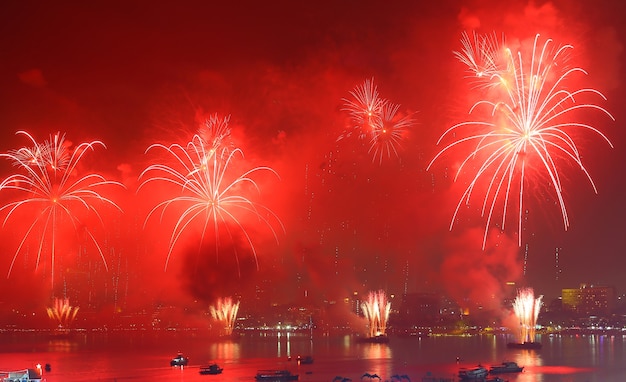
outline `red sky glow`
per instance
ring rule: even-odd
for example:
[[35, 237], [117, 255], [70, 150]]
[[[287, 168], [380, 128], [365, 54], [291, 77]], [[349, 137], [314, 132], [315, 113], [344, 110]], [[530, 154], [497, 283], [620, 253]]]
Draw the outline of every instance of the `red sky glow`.
[[[101, 190], [122, 209], [98, 206], [99, 216], [82, 212], [81, 227], [59, 222], [54, 283], [52, 287], [50, 242], [46, 238], [38, 266], [35, 256], [41, 241], [30, 238], [18, 253], [11, 274], [7, 276], [19, 244], [39, 210], [25, 210], [9, 218], [0, 229], [0, 310], [29, 309], [40, 311], [68, 289], [75, 291], [70, 303], [101, 311], [138, 309], [160, 303], [206, 309], [219, 298], [253, 295], [256, 286], [272, 281], [271, 298], [277, 303], [322, 301], [382, 289], [389, 295], [407, 292], [437, 292], [487, 307], [504, 296], [507, 280], [531, 287], [548, 300], [584, 282], [615, 286], [620, 293], [626, 291], [623, 270], [625, 198], [623, 169], [626, 135], [623, 128], [625, 15], [619, 1], [588, 2], [554, 1], [302, 1], [160, 2], [144, 1], [34, 2], [9, 0], [0, 4], [0, 153], [5, 153], [31, 144], [16, 132], [27, 131], [40, 142], [59, 131], [75, 145], [100, 139], [104, 144], [86, 155], [74, 175], [95, 173], [124, 185]], [[467, 153], [443, 156], [427, 171], [427, 166], [441, 148], [436, 141], [451, 126], [469, 118], [468, 110], [478, 97], [465, 67], [455, 57], [463, 32], [504, 35], [511, 50], [526, 49], [538, 33], [560, 45], [573, 45], [568, 64], [584, 68], [588, 75], [574, 75], [569, 87], [593, 87], [608, 98], [593, 100], [611, 113], [615, 120], [589, 110], [575, 114], [607, 136], [614, 149], [596, 135], [578, 131], [573, 137], [598, 191], [597, 195], [580, 169], [567, 161], [558, 163], [571, 227], [565, 232], [559, 207], [547, 178], [529, 176], [521, 247], [516, 224], [507, 225], [503, 232], [491, 225], [485, 251], [482, 247], [485, 225], [478, 200], [462, 208], [451, 231], [450, 222], [468, 177], [453, 181], [454, 172]], [[232, 191], [276, 213], [280, 224], [263, 210], [235, 212], [240, 225], [221, 223], [216, 245], [212, 222], [202, 240], [203, 224], [191, 224], [180, 237], [164, 270], [173, 229], [184, 207], [175, 204], [146, 218], [155, 204], [180, 192], [156, 182], [139, 189], [141, 172], [153, 163], [171, 163], [163, 150], [145, 150], [154, 143], [186, 145], [210, 116], [229, 117], [230, 141], [243, 152], [229, 168], [236, 174], [264, 165], [274, 170], [277, 176], [266, 171], [251, 174], [259, 190], [246, 183]], [[352, 90], [372, 78], [381, 97], [398, 105], [397, 116], [410, 116], [415, 121], [403, 134], [395, 155], [372, 158], [369, 140], [354, 135], [337, 139], [355, 126], [344, 106]], [[15, 191], [0, 189], [0, 202], [4, 205], [23, 197]], [[86, 235], [88, 230], [103, 248], [109, 271]], [[0, 180], [20, 170], [1, 159]]]

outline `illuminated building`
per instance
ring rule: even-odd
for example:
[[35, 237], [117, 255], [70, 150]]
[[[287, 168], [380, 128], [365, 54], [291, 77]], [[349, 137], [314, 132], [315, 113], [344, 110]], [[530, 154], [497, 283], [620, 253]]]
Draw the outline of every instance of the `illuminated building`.
[[562, 289], [562, 300], [563, 308], [570, 311], [583, 315], [609, 315], [615, 306], [616, 297], [615, 288], [611, 286], [598, 286], [590, 284], [580, 284], [579, 288]]

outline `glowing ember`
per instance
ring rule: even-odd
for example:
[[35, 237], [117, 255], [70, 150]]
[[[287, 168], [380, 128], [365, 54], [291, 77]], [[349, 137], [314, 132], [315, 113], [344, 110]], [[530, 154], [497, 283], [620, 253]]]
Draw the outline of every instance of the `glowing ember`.
[[223, 328], [226, 335], [231, 335], [234, 329], [235, 321], [236, 320], [239, 307], [239, 302], [233, 302], [232, 298], [228, 297], [229, 298], [219, 299], [218, 300], [215, 306], [210, 306], [210, 311], [213, 318], [223, 324]]
[[361, 306], [365, 317], [368, 321], [369, 333], [370, 338], [386, 334], [386, 327], [390, 312], [391, 304], [387, 299], [385, 292], [381, 290], [374, 292], [370, 292], [368, 296], [368, 300], [363, 302]]
[[[574, 132], [585, 131], [597, 134], [612, 147], [607, 137], [594, 127], [584, 122], [570, 119], [572, 115], [580, 115], [580, 111], [595, 110], [614, 120], [609, 112], [596, 104], [588, 103], [593, 98], [606, 99], [599, 91], [589, 88], [575, 88], [568, 80], [575, 74], [587, 74], [583, 69], [569, 66], [569, 52], [574, 48], [569, 45], [554, 47], [551, 39], [547, 39], [543, 45], [539, 44], [539, 34], [535, 37], [530, 56], [526, 56], [521, 51], [515, 54], [508, 48], [498, 46], [496, 38], [476, 37], [473, 43], [465, 34], [463, 40], [464, 51], [455, 53], [483, 83], [481, 95], [488, 97], [472, 105], [470, 113], [482, 111], [484, 119], [458, 123], [443, 133], [438, 143], [451, 136], [453, 141], [445, 146], [428, 165], [428, 170], [438, 158], [455, 148], [468, 147], [459, 162], [455, 180], [467, 170], [473, 174], [454, 212], [450, 227], [454, 225], [462, 205], [469, 205], [472, 194], [482, 194], [481, 216], [486, 218], [483, 248], [485, 247], [487, 233], [493, 219], [500, 229], [504, 231], [509, 205], [517, 200], [517, 218], [519, 245], [522, 241], [522, 222], [525, 190], [532, 181], [532, 187], [542, 184], [553, 194], [560, 208], [565, 230], [570, 226], [564, 198], [560, 172], [561, 163], [573, 162], [584, 173], [595, 193], [596, 187], [582, 160], [582, 156], [574, 139]], [[501, 221], [495, 220], [497, 214], [501, 215]]]
[[519, 343], [527, 343], [534, 342], [537, 319], [540, 311], [542, 296], [535, 298], [534, 292], [532, 288], [524, 288], [519, 290], [516, 298], [513, 304], [514, 311], [516, 316], [519, 320], [520, 325], [519, 332]]

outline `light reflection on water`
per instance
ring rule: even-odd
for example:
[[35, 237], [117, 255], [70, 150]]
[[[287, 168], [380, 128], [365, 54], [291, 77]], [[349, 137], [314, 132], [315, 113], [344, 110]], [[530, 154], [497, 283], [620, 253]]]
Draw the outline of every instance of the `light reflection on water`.
[[396, 371], [391, 361], [393, 357], [392, 347], [387, 344], [375, 343], [366, 343], [364, 344], [358, 344], [361, 351], [361, 358], [367, 360], [368, 366], [363, 374], [366, 372], [371, 375], [379, 375], [390, 376], [400, 373]]
[[[300, 381], [331, 381], [337, 377], [368, 381], [371, 375], [379, 375], [382, 381], [391, 381], [393, 376], [409, 376], [412, 381], [420, 381], [426, 373], [443, 378], [454, 378], [461, 367], [489, 366], [506, 361], [514, 361], [525, 368], [523, 373], [505, 375], [508, 382], [626, 382], [626, 342], [623, 336], [555, 336], [542, 338], [543, 348], [538, 351], [506, 348], [507, 338], [502, 336], [406, 338], [391, 337], [390, 344], [358, 343], [349, 336], [330, 337], [286, 334], [267, 336], [243, 336], [238, 339], [213, 339], [184, 333], [151, 335], [138, 333], [120, 334], [77, 335], [70, 338], [53, 338], [2, 334], [0, 338], [0, 370], [34, 368], [36, 364], [50, 364], [53, 370], [45, 375], [47, 382], [112, 381], [253, 381], [257, 369], [285, 368], [300, 375]], [[217, 376], [203, 376], [198, 373], [200, 366], [214, 361], [224, 367], [224, 374]], [[168, 362], [179, 350], [189, 357], [190, 363], [186, 368], [171, 368]], [[299, 365], [296, 356], [313, 355], [313, 365]]]

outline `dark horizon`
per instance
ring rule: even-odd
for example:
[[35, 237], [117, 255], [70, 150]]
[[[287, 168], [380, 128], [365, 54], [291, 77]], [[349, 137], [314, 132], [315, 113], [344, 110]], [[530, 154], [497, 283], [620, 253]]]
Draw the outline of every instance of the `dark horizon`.
[[[156, 4], [145, 1], [128, 2], [50, 3], [11, 1], [1, 4], [0, 124], [3, 128], [0, 154], [32, 145], [19, 131], [27, 131], [39, 143], [60, 132], [74, 145], [99, 140], [105, 145], [87, 153], [77, 173], [97, 173], [122, 184], [101, 189], [123, 212], [103, 202], [95, 206], [101, 217], [80, 213], [80, 224], [60, 223], [54, 264], [51, 257], [51, 236], [44, 239], [42, 257], [37, 260], [38, 238], [30, 238], [16, 255], [21, 241], [39, 210], [26, 210], [7, 217], [7, 208], [2, 211], [0, 271], [0, 308], [35, 310], [48, 306], [53, 297], [78, 297], [77, 305], [101, 300], [102, 311], [112, 311], [124, 299], [125, 309], [161, 302], [185, 307], [209, 306], [219, 297], [254, 294], [271, 279], [271, 299], [282, 304], [306, 299], [321, 301], [382, 289], [393, 295], [408, 292], [440, 292], [457, 300], [498, 309], [508, 282], [531, 287], [548, 301], [559, 296], [561, 290], [585, 283], [615, 286], [619, 294], [626, 293], [621, 254], [625, 249], [621, 165], [624, 161], [623, 51], [626, 38], [620, 1], [608, 1], [591, 5], [559, 1], [515, 2], [467, 1], [421, 2], [342, 1], [296, 2], [281, 0], [269, 3], [238, 1], [222, 4], [199, 1]], [[514, 218], [502, 232], [491, 223], [486, 248], [482, 248], [486, 219], [480, 216], [480, 201], [473, 200], [449, 229], [452, 216], [469, 179], [453, 180], [453, 173], [466, 154], [443, 157], [427, 170], [428, 165], [442, 147], [436, 142], [448, 128], [465, 120], [477, 97], [465, 67], [455, 57], [463, 31], [504, 35], [513, 45], [526, 46], [537, 34], [574, 47], [567, 63], [585, 69], [588, 75], [577, 76], [568, 86], [597, 88], [608, 100], [593, 99], [616, 119], [583, 109], [575, 116], [607, 136], [614, 148], [592, 131], [573, 136], [598, 194], [575, 162], [558, 162], [570, 226], [567, 232], [549, 180], [534, 177], [527, 187], [521, 247]], [[260, 171], [252, 175], [260, 190], [241, 188], [247, 198], [277, 214], [278, 222], [269, 213], [237, 215], [242, 225], [222, 225], [217, 245], [212, 228], [202, 239], [202, 225], [189, 228], [175, 244], [165, 270], [177, 210], [146, 217], [159, 201], [177, 192], [162, 185], [150, 184], [138, 190], [141, 172], [151, 164], [169, 158], [163, 149], [146, 151], [153, 143], [186, 145], [209, 117], [230, 117], [231, 142], [244, 153], [231, 166], [239, 175], [252, 168], [267, 166], [276, 172]], [[369, 143], [355, 135], [340, 139], [352, 125], [344, 100], [366, 80], [373, 80], [381, 97], [399, 105], [398, 115], [411, 117], [415, 121], [402, 136], [397, 153], [381, 160], [368, 151]], [[4, 206], [20, 198], [19, 192], [2, 189], [0, 197]], [[4, 157], [0, 169], [3, 180], [18, 170]], [[102, 257], [89, 238], [90, 232], [103, 249]]]

